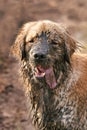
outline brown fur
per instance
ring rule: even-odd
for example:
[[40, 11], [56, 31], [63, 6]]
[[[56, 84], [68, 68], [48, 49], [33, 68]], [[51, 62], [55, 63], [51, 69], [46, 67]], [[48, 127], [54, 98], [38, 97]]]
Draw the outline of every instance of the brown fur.
[[[28, 100], [28, 105], [31, 117], [37, 129], [42, 130], [87, 130], [87, 55], [84, 55], [76, 53], [77, 45], [76, 41], [72, 38], [71, 37], [63, 26], [59, 24], [49, 21], [44, 20], [44, 21], [33, 22], [25, 24], [18, 35], [14, 45], [11, 47], [13, 53], [19, 58], [21, 65], [21, 70], [24, 81], [25, 87], [25, 92]], [[35, 44], [41, 41], [40, 40], [38, 36], [40, 36], [43, 31], [47, 36], [48, 34], [48, 42], [49, 44], [53, 41], [57, 41], [57, 45], [52, 45], [53, 50], [52, 48], [50, 52], [49, 51], [50, 62], [44, 63], [45, 66], [48, 66], [47, 64], [51, 64], [49, 66], [53, 66], [53, 68], [57, 81], [57, 85], [55, 89], [49, 89], [49, 88], [46, 82], [42, 80], [41, 82], [34, 79], [32, 75], [33, 75], [32, 70], [33, 62], [32, 64], [29, 60], [30, 52], [32, 48], [32, 46], [36, 46]], [[34, 42], [34, 45], [32, 45], [32, 42]], [[47, 46], [49, 46], [50, 49], [50, 45]]]

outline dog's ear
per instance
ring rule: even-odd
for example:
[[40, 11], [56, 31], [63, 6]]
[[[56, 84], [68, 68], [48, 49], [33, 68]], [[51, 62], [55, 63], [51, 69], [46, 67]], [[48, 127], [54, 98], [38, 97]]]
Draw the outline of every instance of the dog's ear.
[[65, 33], [64, 36], [65, 39], [64, 42], [65, 40], [64, 47], [65, 52], [64, 57], [65, 61], [68, 61], [66, 62], [70, 64], [70, 58], [75, 51], [77, 47], [76, 42], [68, 33]]
[[22, 60], [25, 56], [25, 52], [24, 48], [25, 50], [26, 38], [27, 34], [30, 28], [34, 23], [35, 22], [32, 22], [24, 24], [22, 28], [19, 30], [19, 34], [18, 34], [14, 44], [12, 46], [10, 50], [10, 54], [14, 55], [16, 58], [17, 56], [17, 58]]
[[65, 39], [65, 44], [67, 49], [67, 53], [68, 52], [70, 56], [74, 53], [77, 47], [76, 40], [71, 37], [68, 33], [65, 33], [65, 37], [64, 35]]
[[25, 41], [26, 37], [25, 36], [24, 41], [20, 46], [20, 50], [21, 52], [20, 56], [21, 60], [25, 59], [26, 57], [26, 52], [25, 50], [26, 40]]
[[24, 42], [26, 34], [26, 29], [25, 31], [24, 25], [20, 30], [18, 35], [16, 39], [14, 44], [11, 46], [11, 51], [10, 49], [11, 54], [20, 59], [22, 59], [23, 55], [22, 57], [22, 52], [24, 56], [24, 44], [25, 40]]

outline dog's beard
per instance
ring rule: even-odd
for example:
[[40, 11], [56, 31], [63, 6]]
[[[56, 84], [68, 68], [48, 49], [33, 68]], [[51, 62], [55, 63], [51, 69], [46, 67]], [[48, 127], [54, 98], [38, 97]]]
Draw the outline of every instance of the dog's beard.
[[[37, 90], [38, 89], [45, 87], [49, 89], [49, 88], [51, 89], [55, 89], [59, 87], [59, 85], [60, 87], [63, 82], [64, 84], [64, 81], [67, 77], [68, 71], [70, 67], [69, 66], [67, 63], [62, 61], [62, 62], [60, 61], [58, 57], [56, 58], [51, 58], [47, 59], [37, 62], [36, 62], [33, 60], [29, 58], [28, 59], [25, 63], [26, 63], [23, 68], [25, 75], [27, 75], [26, 78], [27, 76], [29, 80], [29, 84], [30, 83], [32, 87], [33, 85], [35, 89], [35, 85]], [[61, 57], [60, 59], [62, 59]]]
[[48, 57], [43, 60], [44, 59], [42, 59], [38, 61], [38, 62], [32, 59], [30, 59], [30, 64], [33, 74], [33, 78], [34, 78], [36, 82], [40, 83], [40, 81], [43, 85], [45, 82], [45, 86], [47, 84], [48, 87], [52, 89], [54, 89], [55, 88], [57, 84], [56, 79], [54, 72], [54, 68], [53, 67], [54, 61], [53, 61], [49, 58]]
[[33, 73], [32, 77], [32, 81], [34, 81], [31, 83], [36, 83], [41, 86], [46, 86], [50, 88], [51, 89], [57, 88], [57, 86], [60, 86], [62, 81], [62, 77], [64, 81], [65, 76], [64, 78], [64, 72], [65, 74], [63, 67], [67, 66], [65, 65], [61, 65], [59, 61], [55, 60], [57, 61], [53, 60], [55, 61], [51, 61], [48, 63], [47, 61], [39, 63], [36, 64], [35, 62], [31, 61], [30, 60], [30, 65], [32, 73]]
[[70, 71], [71, 71], [71, 67], [69, 63], [63, 59], [65, 58], [61, 57], [63, 56], [57, 57], [51, 55], [49, 59], [47, 58], [44, 60], [42, 60], [38, 62], [36, 62], [32, 59], [30, 59], [30, 56], [26, 62], [27, 70], [26, 70], [28, 75], [25, 77], [29, 77], [29, 78], [28, 82], [32, 85], [30, 86], [35, 86], [32, 88], [35, 88], [35, 90], [38, 90], [45, 87], [45, 88], [50, 89], [55, 89], [60, 87], [66, 80]]

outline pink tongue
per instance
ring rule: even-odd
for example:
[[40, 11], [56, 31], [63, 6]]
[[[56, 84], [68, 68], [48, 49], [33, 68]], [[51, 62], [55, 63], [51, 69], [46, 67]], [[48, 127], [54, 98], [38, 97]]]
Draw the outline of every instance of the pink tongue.
[[50, 68], [45, 71], [45, 76], [47, 84], [51, 87], [49, 88], [53, 88], [52, 89], [56, 87], [57, 83], [56, 82], [55, 76], [53, 70], [53, 68]]

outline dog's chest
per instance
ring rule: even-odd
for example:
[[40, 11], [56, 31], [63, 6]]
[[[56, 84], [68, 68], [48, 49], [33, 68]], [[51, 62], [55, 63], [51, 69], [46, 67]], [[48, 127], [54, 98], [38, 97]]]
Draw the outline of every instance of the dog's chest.
[[[70, 99], [70, 94], [72, 94], [68, 91], [63, 89], [61, 89], [58, 94], [58, 95], [55, 96], [55, 102], [54, 100], [55, 107], [58, 111], [57, 116], [57, 120], [60, 120], [61, 124], [62, 124], [67, 128], [71, 127], [69, 128], [71, 128], [72, 125], [73, 127], [73, 122], [74, 124], [76, 120], [75, 117], [76, 119], [77, 107], [77, 100], [75, 100], [71, 98]], [[56, 103], [57, 101], [58, 103], [59, 104]]]
[[[76, 102], [78, 101], [70, 99], [70, 92], [68, 91], [63, 90], [65, 89], [61, 89], [58, 94], [56, 92], [56, 95], [54, 97], [54, 102], [52, 102], [50, 103], [54, 106], [54, 110], [53, 110], [55, 114], [55, 110], [56, 112], [56, 121], [59, 122], [57, 121], [62, 122], [60, 123], [67, 127], [68, 126], [70, 125], [68, 124], [73, 124], [74, 121], [76, 116], [77, 104], [76, 106], [77, 103]], [[54, 115], [54, 119], [55, 121], [55, 117]]]
[[[70, 93], [68, 92], [70, 91], [65, 91], [65, 89], [61, 89], [57, 92], [58, 91], [52, 92], [46, 91], [40, 94], [42, 96], [39, 99], [39, 105], [40, 105], [37, 110], [37, 108], [36, 107], [36, 111], [35, 113], [38, 119], [38, 124], [42, 124], [42, 126], [48, 125], [49, 127], [49, 125], [53, 127], [53, 126], [58, 129], [64, 129], [64, 130], [68, 128], [68, 129], [72, 129], [75, 124], [76, 118], [75, 120], [76, 116], [76, 112], [77, 108], [76, 103], [77, 101], [74, 100], [74, 101], [69, 98]], [[51, 130], [51, 127], [50, 128]]]

